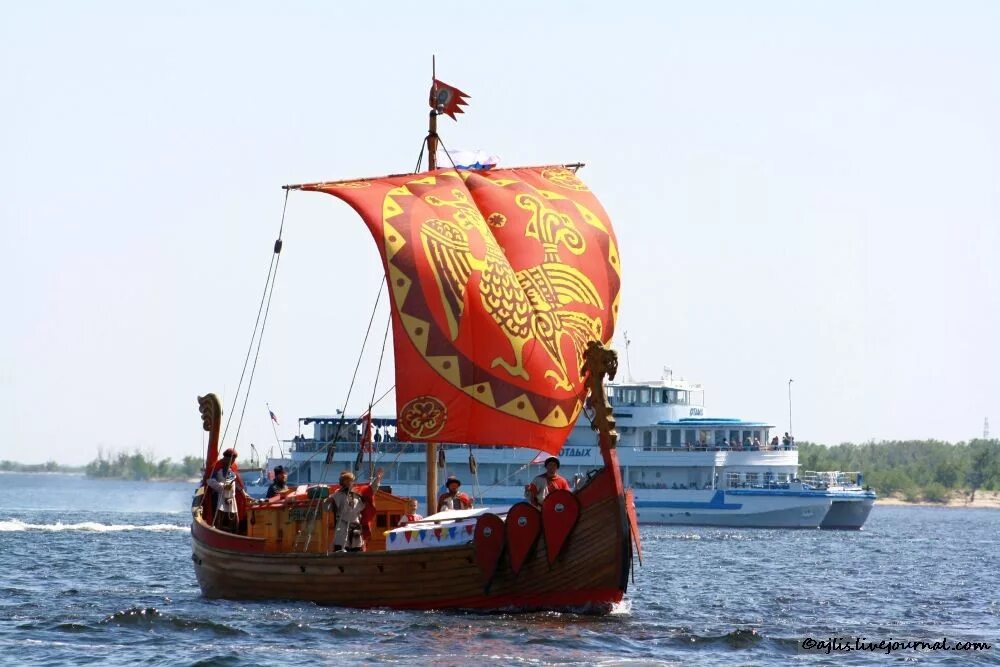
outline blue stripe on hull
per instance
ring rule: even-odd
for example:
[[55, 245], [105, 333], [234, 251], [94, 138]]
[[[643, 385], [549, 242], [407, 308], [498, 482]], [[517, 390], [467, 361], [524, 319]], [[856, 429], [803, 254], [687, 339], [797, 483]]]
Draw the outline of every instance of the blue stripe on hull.
[[635, 500], [636, 509], [647, 508], [665, 508], [688, 509], [709, 509], [738, 510], [742, 508], [743, 503], [725, 503], [725, 494], [722, 490], [717, 490], [710, 501], [643, 501]]

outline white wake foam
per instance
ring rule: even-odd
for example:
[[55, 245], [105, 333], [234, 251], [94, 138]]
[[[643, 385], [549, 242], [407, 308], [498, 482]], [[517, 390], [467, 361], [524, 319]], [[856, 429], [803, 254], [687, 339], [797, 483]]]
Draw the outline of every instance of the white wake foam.
[[8, 520], [0, 521], [0, 532], [18, 532], [34, 530], [55, 532], [68, 531], [101, 532], [147, 531], [154, 532], [179, 531], [188, 531], [189, 527], [172, 524], [150, 524], [146, 525], [124, 524], [105, 524], [97, 522], [64, 523], [58, 522], [51, 524], [37, 524], [27, 523], [15, 518]]

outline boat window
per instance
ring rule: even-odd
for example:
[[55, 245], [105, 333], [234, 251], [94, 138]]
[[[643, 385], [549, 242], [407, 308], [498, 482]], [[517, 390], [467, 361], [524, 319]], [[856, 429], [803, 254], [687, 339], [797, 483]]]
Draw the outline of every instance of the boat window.
[[662, 396], [660, 390], [653, 390], [652, 395], [653, 403], [658, 405], [661, 401]]
[[789, 482], [789, 473], [777, 473], [775, 476], [776, 482], [780, 484], [784, 484]]
[[758, 486], [760, 483], [760, 474], [755, 472], [750, 472], [745, 475], [746, 484], [749, 486]]
[[754, 430], [753, 433], [753, 437], [758, 440], [760, 440], [761, 432], [760, 430]]
[[627, 392], [627, 402], [630, 404], [636, 404], [636, 393], [637, 393], [635, 389], [629, 389]]
[[670, 433], [671, 445], [673, 447], [680, 447], [682, 443], [681, 430], [679, 429], [672, 429]]
[[665, 399], [664, 402], [670, 404], [676, 403], [676, 392], [673, 390], [664, 390], [664, 395]]
[[714, 436], [715, 446], [722, 446], [723, 441], [725, 438], [725, 430], [716, 430]]
[[639, 402], [642, 404], [649, 404], [650, 400], [650, 393], [648, 389], [641, 389], [639, 392]]
[[685, 432], [686, 444], [692, 446], [697, 443], [697, 432], [693, 429], [686, 429]]
[[738, 488], [740, 485], [740, 473], [736, 472], [727, 472], [726, 483], [728, 488]]
[[662, 448], [666, 446], [667, 442], [667, 429], [657, 429], [657, 437], [656, 444], [658, 448]]
[[643, 450], [652, 450], [652, 430], [645, 430], [643, 433]]
[[677, 403], [685, 406], [688, 402], [688, 392], [686, 391], [680, 390], [676, 392], [677, 394]]

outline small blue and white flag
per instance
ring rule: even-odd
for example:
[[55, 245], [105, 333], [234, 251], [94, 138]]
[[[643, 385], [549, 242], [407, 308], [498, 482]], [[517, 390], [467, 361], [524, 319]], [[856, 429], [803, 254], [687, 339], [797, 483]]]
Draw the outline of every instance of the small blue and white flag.
[[453, 162], [456, 168], [460, 169], [475, 170], [486, 170], [494, 168], [499, 163], [499, 156], [489, 154], [481, 150], [458, 150], [446, 152], [439, 148], [437, 165], [449, 165]]

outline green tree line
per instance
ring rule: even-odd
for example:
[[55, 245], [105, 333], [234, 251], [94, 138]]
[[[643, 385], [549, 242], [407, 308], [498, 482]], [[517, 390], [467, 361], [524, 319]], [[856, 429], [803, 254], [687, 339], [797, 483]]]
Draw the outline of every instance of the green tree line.
[[965, 493], [971, 501], [979, 490], [1000, 491], [1000, 439], [976, 439], [954, 444], [935, 440], [915, 441], [888, 441], [859, 444], [846, 443], [834, 446], [803, 442], [798, 444], [800, 465], [803, 471], [824, 470], [859, 471], [864, 472], [865, 482], [881, 495], [899, 494], [909, 501], [945, 502], [955, 492]]
[[201, 476], [203, 461], [200, 457], [185, 456], [181, 462], [175, 462], [168, 457], [155, 462], [153, 457], [137, 451], [112, 454], [99, 451], [97, 458], [85, 466], [85, 472], [88, 477], [136, 480], [161, 479], [187, 479]]
[[83, 471], [83, 466], [70, 466], [62, 465], [54, 461], [50, 461], [38, 464], [27, 464], [6, 460], [0, 461], [0, 471], [9, 472], [24, 472], [29, 473], [52, 472], [79, 472]]

